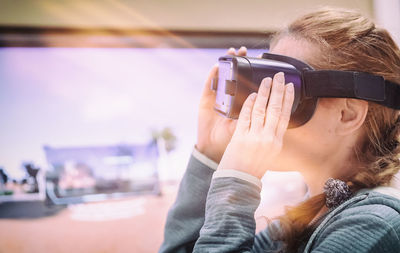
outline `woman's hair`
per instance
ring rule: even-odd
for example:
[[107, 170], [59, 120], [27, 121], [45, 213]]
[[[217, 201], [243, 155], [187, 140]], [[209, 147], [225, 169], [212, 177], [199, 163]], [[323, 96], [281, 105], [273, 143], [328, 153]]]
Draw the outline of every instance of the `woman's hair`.
[[[316, 69], [329, 69], [367, 72], [382, 76], [386, 79], [400, 84], [400, 50], [386, 30], [378, 27], [369, 19], [354, 11], [334, 9], [322, 9], [299, 18], [291, 23], [286, 30], [280, 32], [273, 39], [272, 44], [282, 38], [288, 36], [305, 41], [318, 48], [317, 52], [324, 52], [317, 55], [313, 55], [308, 63]], [[399, 142], [400, 124], [398, 120], [398, 111], [370, 102], [368, 112], [364, 124], [365, 136], [354, 149], [354, 158], [357, 164], [355, 169], [357, 173], [346, 178], [339, 178], [348, 183], [353, 193], [363, 188], [370, 188], [388, 184], [399, 170], [400, 164], [400, 147]], [[311, 198], [294, 207], [286, 208], [286, 214], [278, 218], [280, 222], [281, 230], [276, 239], [283, 240], [289, 251], [295, 250], [308, 239], [310, 232], [310, 223], [325, 204], [325, 195], [322, 193]]]

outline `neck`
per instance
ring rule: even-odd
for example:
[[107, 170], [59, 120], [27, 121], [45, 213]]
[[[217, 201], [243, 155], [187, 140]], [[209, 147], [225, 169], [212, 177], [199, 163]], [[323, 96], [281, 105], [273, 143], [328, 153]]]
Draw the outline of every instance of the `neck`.
[[322, 175], [322, 173], [306, 173], [302, 173], [302, 174], [306, 183], [308, 187], [308, 192], [309, 190], [310, 197], [312, 197], [319, 194], [323, 192], [323, 188], [326, 181], [332, 176], [328, 175], [330, 174]]
[[323, 192], [323, 188], [326, 181], [330, 178], [339, 179], [343, 179], [354, 173], [354, 169], [351, 165], [350, 158], [352, 155], [352, 150], [343, 148], [340, 151], [332, 152], [327, 156], [321, 157], [312, 164], [307, 164], [307, 169], [302, 169], [301, 172], [307, 185], [309, 189], [310, 197], [314, 196]]

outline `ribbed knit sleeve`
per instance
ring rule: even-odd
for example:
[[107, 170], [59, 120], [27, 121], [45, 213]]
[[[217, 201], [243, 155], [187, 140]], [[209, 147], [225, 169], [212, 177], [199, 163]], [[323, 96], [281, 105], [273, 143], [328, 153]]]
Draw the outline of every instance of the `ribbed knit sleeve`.
[[199, 235], [199, 232], [204, 222], [204, 218], [206, 198], [209, 188], [212, 176], [215, 170], [207, 166], [192, 155], [189, 161], [186, 171], [180, 184], [176, 200], [175, 202], [168, 212], [167, 220], [164, 231], [164, 241], [159, 251], [164, 253], [169, 252], [192, 252], [195, 243]]
[[267, 252], [276, 248], [277, 244], [270, 239], [266, 230], [255, 236], [255, 224], [254, 213], [258, 206], [260, 201], [260, 187], [245, 180], [231, 177], [225, 177], [223, 178], [213, 178], [207, 198], [205, 222], [200, 232], [200, 236], [195, 245], [194, 252]]

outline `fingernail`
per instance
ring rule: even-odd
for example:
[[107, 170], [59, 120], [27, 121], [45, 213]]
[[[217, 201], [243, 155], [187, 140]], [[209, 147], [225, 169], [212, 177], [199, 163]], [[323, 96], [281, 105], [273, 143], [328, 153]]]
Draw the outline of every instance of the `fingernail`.
[[[271, 83], [272, 79], [269, 77], [265, 78], [264, 78], [261, 84], [260, 89], [260, 91], [261, 89], [264, 96], [267, 93]], [[262, 90], [261, 88], [262, 86]]]
[[294, 88], [293, 83], [289, 83], [288, 85], [287, 83], [287, 88], [286, 88], [288, 92], [292, 93], [293, 91], [294, 93]]
[[264, 85], [267, 87], [271, 84], [272, 80], [272, 78], [270, 77], [266, 77], [268, 78], [264, 78]]
[[280, 72], [275, 75], [275, 80], [281, 83], [284, 82], [284, 73], [282, 72]]
[[251, 100], [255, 100], [257, 96], [257, 93], [253, 93], [249, 96], [252, 96], [250, 98]]

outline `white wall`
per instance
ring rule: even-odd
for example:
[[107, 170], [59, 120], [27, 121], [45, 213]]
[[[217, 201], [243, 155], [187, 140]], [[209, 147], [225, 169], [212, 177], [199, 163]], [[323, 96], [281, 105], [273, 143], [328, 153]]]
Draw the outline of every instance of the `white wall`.
[[374, 12], [375, 20], [377, 24], [389, 30], [397, 44], [400, 45], [400, 0], [374, 0]]
[[[374, 0], [374, 14], [376, 23], [381, 26], [387, 29], [391, 34], [396, 43], [400, 46], [400, 0]], [[392, 182], [392, 186], [396, 187], [400, 190], [400, 171]]]

